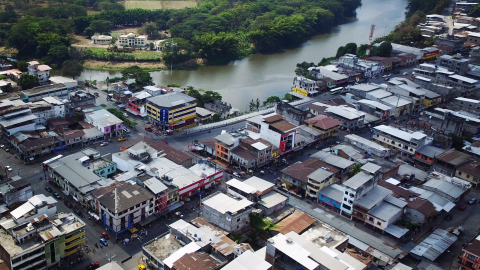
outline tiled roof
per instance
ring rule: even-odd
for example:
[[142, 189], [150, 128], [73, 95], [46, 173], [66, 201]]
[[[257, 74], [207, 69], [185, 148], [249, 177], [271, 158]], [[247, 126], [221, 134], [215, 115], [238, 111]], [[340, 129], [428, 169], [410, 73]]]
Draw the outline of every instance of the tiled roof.
[[270, 126], [275, 128], [282, 132], [285, 132], [293, 129], [297, 127], [286, 120], [281, 120], [270, 124]]
[[475, 256], [480, 256], [480, 240], [478, 240], [480, 237], [477, 235], [475, 239], [474, 239], [468, 244], [467, 245], [464, 249], [470, 253], [477, 255]]
[[480, 177], [480, 161], [472, 160], [472, 161], [464, 163], [465, 164], [460, 165], [457, 169], [458, 170], [474, 177]]
[[292, 231], [297, 232], [295, 233], [300, 234], [312, 225], [315, 223], [314, 219], [310, 216], [304, 212], [300, 211], [297, 211], [292, 214], [283, 220], [278, 223], [279, 228], [274, 230], [284, 235]]
[[124, 141], [121, 147], [128, 148], [142, 141], [151, 147], [160, 152], [161, 151], [166, 155], [165, 157], [175, 163], [180, 165], [188, 160], [193, 159], [193, 157], [188, 154], [176, 149], [161, 141], [156, 141], [153, 139], [146, 137], [141, 137], [131, 140]]
[[436, 158], [442, 161], [449, 163], [453, 165], [459, 165], [468, 160], [471, 156], [465, 153], [458, 151], [454, 149], [451, 149], [441, 154], [436, 156]]
[[321, 115], [305, 120], [305, 122], [311, 124], [324, 130], [327, 130], [337, 126], [339, 126], [343, 123], [342, 122], [335, 119], [327, 116], [325, 115]]
[[263, 119], [265, 122], [270, 123], [278, 121], [283, 119], [281, 115], [277, 114], [274, 115], [269, 117], [267, 117]]

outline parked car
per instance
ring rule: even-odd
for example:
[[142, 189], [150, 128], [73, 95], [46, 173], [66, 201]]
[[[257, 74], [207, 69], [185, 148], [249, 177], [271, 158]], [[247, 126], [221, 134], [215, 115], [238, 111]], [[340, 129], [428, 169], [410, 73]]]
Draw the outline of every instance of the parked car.
[[70, 202], [65, 200], [64, 203], [68, 208], [73, 208], [73, 204]]
[[93, 262], [86, 267], [87, 270], [91, 270], [96, 269], [100, 267], [99, 262]]
[[9, 148], [5, 148], [3, 149], [7, 152], [9, 152]]
[[73, 210], [77, 215], [82, 216], [83, 216], [83, 212], [79, 209], [78, 208], [74, 208]]
[[409, 74], [406, 72], [403, 73], [404, 76]]
[[53, 194], [56, 199], [62, 199], [61, 195], [57, 192], [54, 192]]
[[49, 186], [45, 186], [45, 190], [50, 193], [52, 192], [52, 190]]
[[107, 239], [105, 240], [109, 240], [109, 236], [106, 232], [102, 232], [101, 237], [102, 238]]
[[469, 200], [468, 203], [468, 204], [472, 205], [476, 203], [477, 201], [477, 199], [475, 198], [473, 198]]
[[5, 165], [5, 169], [10, 172], [11, 171], [14, 169], [12, 167], [7, 165], [6, 167]]
[[102, 238], [98, 241], [103, 245], [106, 246], [108, 246], [108, 241], [106, 239]]
[[149, 132], [152, 132], [152, 128], [148, 126], [144, 128], [146, 129], [145, 130]]
[[6, 145], [2, 144], [1, 143], [0, 148], [4, 148], [5, 146]]
[[103, 142], [99, 145], [102, 147], [108, 145], [108, 142]]
[[459, 210], [463, 211], [464, 209], [465, 211], [466, 207], [465, 205], [461, 205], [460, 207], [459, 205]]
[[233, 170], [228, 168], [227, 168], [223, 170], [225, 171], [224, 172], [231, 174], [233, 174]]
[[120, 143], [120, 141], [124, 141], [128, 139], [124, 137], [120, 137], [118, 140]]
[[233, 174], [235, 177], [242, 178], [242, 175], [236, 172], [233, 173]]
[[453, 217], [452, 214], [447, 214], [449, 215], [445, 216], [444, 220], [448, 221], [452, 220]]
[[388, 76], [387, 75], [383, 75], [382, 78], [387, 78]]

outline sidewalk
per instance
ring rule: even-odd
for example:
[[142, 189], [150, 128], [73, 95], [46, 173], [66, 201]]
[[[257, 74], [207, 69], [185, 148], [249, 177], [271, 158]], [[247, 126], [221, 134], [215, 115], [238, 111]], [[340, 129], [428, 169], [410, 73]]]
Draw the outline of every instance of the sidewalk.
[[[214, 123], [204, 125], [191, 128], [185, 130], [185, 134], [190, 134], [207, 130], [224, 126], [226, 126], [237, 123], [256, 116], [270, 113], [275, 112], [275, 107], [274, 107], [263, 110], [243, 115], [230, 119]], [[314, 99], [309, 97], [301, 96], [294, 92], [290, 92], [291, 95], [301, 98], [302, 99], [289, 103], [290, 105], [295, 106], [303, 104], [309, 102]]]
[[[275, 190], [289, 197], [289, 204], [319, 220], [326, 223], [331, 226], [332, 226], [350, 236], [384, 253], [393, 258], [398, 257], [403, 251], [394, 247], [398, 241], [387, 235], [377, 233], [367, 228], [362, 229], [363, 225], [357, 225], [357, 223], [335, 213], [321, 209], [320, 209], [318, 205], [310, 205], [298, 198], [286, 194], [278, 189]], [[315, 206], [315, 209], [311, 208]]]

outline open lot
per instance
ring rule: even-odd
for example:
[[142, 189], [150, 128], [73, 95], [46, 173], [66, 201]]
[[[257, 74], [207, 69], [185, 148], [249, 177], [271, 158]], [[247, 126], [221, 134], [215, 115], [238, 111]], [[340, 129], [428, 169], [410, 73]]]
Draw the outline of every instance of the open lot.
[[197, 2], [193, 0], [185, 1], [181, 0], [177, 1], [152, 0], [150, 1], [125, 1], [125, 8], [128, 9], [132, 9], [139, 8], [152, 10], [165, 9], [177, 9], [190, 8], [197, 7]]

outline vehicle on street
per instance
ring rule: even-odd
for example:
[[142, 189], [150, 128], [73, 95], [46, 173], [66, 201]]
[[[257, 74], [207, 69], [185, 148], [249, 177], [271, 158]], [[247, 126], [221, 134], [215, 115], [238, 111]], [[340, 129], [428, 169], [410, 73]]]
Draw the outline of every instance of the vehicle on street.
[[3, 149], [7, 152], [9, 152], [9, 148], [5, 148]]
[[228, 168], [227, 168], [223, 170], [225, 171], [224, 172], [231, 174], [233, 174], [233, 170]]
[[93, 262], [86, 267], [87, 270], [91, 270], [96, 269], [100, 267], [99, 262]]
[[83, 216], [83, 212], [79, 209], [78, 208], [74, 208], [73, 210], [77, 215], [82, 216]]
[[468, 204], [472, 205], [476, 203], [477, 201], [477, 199], [475, 198], [473, 198], [469, 200], [468, 203]]
[[145, 265], [141, 264], [138, 265], [138, 270], [148, 270]]
[[57, 192], [54, 192], [53, 194], [56, 199], [62, 199], [61, 195]]
[[106, 239], [102, 238], [98, 241], [103, 245], [106, 246], [108, 246], [108, 241]]
[[403, 73], [404, 76], [409, 74], [406, 72]]
[[99, 93], [97, 92], [95, 92], [94, 95], [95, 97], [99, 97]]
[[152, 128], [148, 126], [144, 128], [146, 129], [145, 130], [149, 132], [152, 132]]
[[11, 171], [14, 169], [12, 167], [7, 165], [6, 167], [5, 165], [5, 169], [10, 172]]
[[396, 74], [399, 74], [400, 72], [401, 71], [397, 70], [392, 73]]
[[65, 200], [64, 203], [68, 208], [73, 208], [73, 204], [70, 202]]
[[465, 211], [466, 207], [465, 205], [461, 205], [460, 207], [459, 205], [459, 210], [463, 211], [464, 209]]
[[128, 139], [124, 137], [123, 137], [121, 137], [117, 140], [120, 141], [124, 141]]
[[103, 142], [99, 145], [102, 147], [108, 145], [108, 142]]
[[124, 117], [127, 117], [128, 119], [128, 114], [127, 113], [123, 113]]
[[387, 75], [383, 75], [382, 78], [387, 78], [388, 76]]
[[445, 216], [444, 220], [448, 221], [452, 220], [453, 217], [452, 214], [447, 214], [449, 215]]
[[5, 146], [6, 145], [2, 144], [1, 143], [0, 148], [4, 148]]
[[242, 178], [242, 175], [236, 172], [233, 173], [233, 174], [235, 177]]
[[101, 237], [102, 238], [107, 239], [105, 240], [109, 240], [109, 236], [106, 232], [102, 232]]
[[52, 190], [49, 186], [45, 186], [45, 190], [50, 193], [52, 192]]

